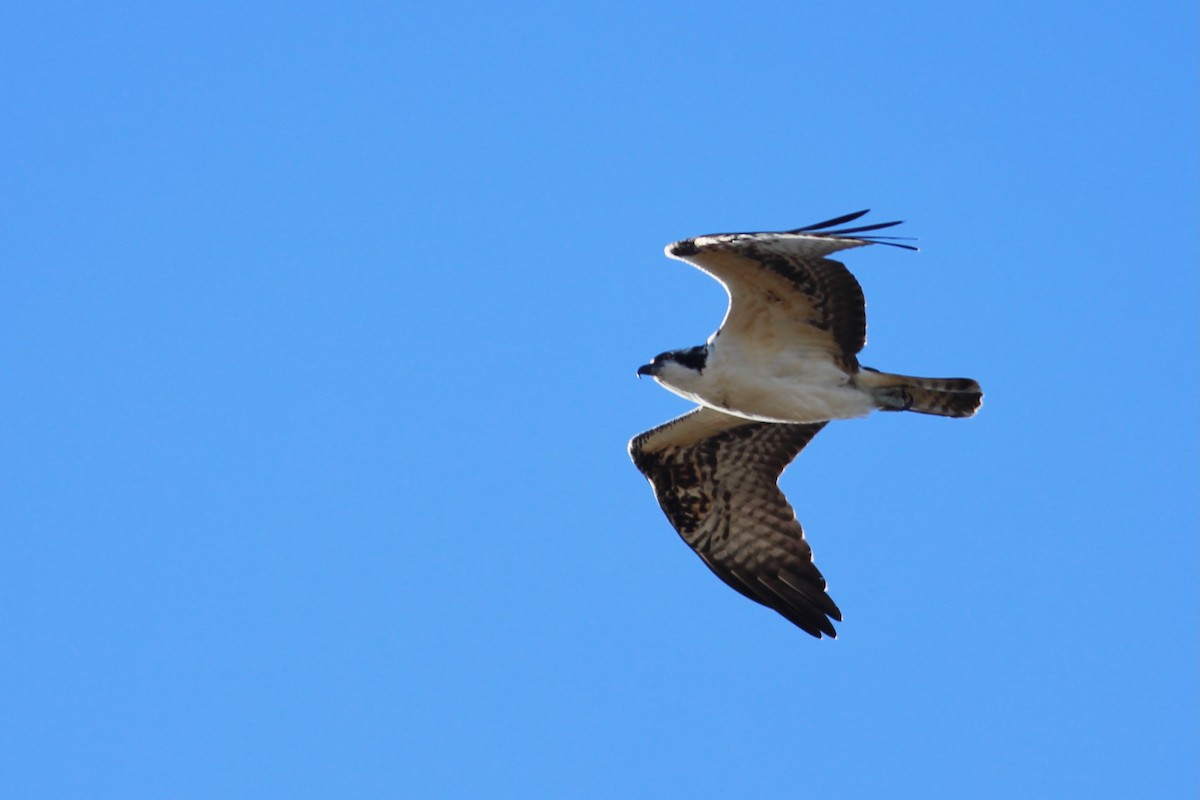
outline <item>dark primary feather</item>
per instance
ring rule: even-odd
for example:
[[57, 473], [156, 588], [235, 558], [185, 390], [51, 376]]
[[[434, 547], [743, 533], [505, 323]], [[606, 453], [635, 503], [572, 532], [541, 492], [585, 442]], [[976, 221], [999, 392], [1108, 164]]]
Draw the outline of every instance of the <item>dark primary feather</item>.
[[[845, 238], [849, 235], [884, 229], [900, 225], [904, 221], [892, 221], [836, 230], [824, 230], [844, 223], [856, 220], [869, 213], [869, 209], [863, 210], [822, 222], [786, 231], [786, 233], [815, 235]], [[871, 236], [869, 237], [855, 237], [869, 242], [898, 247], [911, 250], [918, 250], [914, 245], [901, 244], [898, 240], [908, 239], [910, 237]]]
[[847, 214], [825, 221], [794, 229], [787, 232], [794, 233], [802, 233], [815, 231], [839, 225], [859, 219], [869, 213], [870, 209], [866, 209]]
[[814, 637], [837, 635], [830, 619], [841, 620], [840, 611], [826, 592], [826, 581], [812, 562], [811, 550], [793, 511], [777, 483], [780, 474], [825, 424], [778, 424], [751, 422], [702, 407], [636, 437], [630, 444], [630, 453], [639, 470], [647, 477], [666, 516], [684, 540], [719, 578], [743, 595], [774, 610]]

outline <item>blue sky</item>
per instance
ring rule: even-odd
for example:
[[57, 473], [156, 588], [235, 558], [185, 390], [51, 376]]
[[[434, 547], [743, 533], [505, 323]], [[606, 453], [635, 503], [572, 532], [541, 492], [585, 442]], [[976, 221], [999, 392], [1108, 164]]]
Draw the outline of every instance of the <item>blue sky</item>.
[[[1193, 797], [1198, 787], [1197, 308], [1197, 11], [1191, 3], [917, 3], [607, 4], [9, 4], [1, 13], [0, 369], [4, 377], [0, 486], [0, 616], [6, 655], [0, 662], [0, 793], [9, 798], [252, 797]], [[869, 340], [863, 363], [898, 372], [978, 377], [988, 396], [972, 421], [889, 414], [829, 425], [782, 479], [845, 617], [837, 641], [816, 641], [721, 585], [676, 537], [624, 450], [628, 438], [689, 406], [633, 372], [655, 352], [702, 342], [724, 313], [724, 293], [706, 276], [660, 254], [666, 242], [711, 231], [785, 229], [866, 207], [920, 239], [921, 253], [874, 247], [845, 254], [868, 296]]]

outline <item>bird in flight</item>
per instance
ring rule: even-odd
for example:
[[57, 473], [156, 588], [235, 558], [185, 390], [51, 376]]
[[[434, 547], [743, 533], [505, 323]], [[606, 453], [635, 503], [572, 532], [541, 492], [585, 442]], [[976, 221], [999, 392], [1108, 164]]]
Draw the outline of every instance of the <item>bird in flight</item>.
[[635, 437], [628, 446], [633, 462], [649, 481], [665, 515], [684, 540], [719, 578], [743, 595], [770, 608], [814, 637], [837, 635], [831, 620], [842, 620], [792, 508], [778, 486], [779, 475], [828, 421], [865, 416], [873, 410], [907, 411], [951, 417], [972, 417], [983, 400], [978, 382], [963, 378], [921, 378], [883, 372], [859, 365], [857, 356], [866, 342], [865, 303], [860, 285], [843, 264], [827, 257], [840, 250], [880, 243], [915, 251], [897, 238], [872, 233], [901, 223], [895, 221], [843, 228], [868, 213], [863, 211], [783, 232], [710, 234], [667, 245], [666, 255], [692, 264], [721, 282], [729, 296], [729, 307], [719, 329], [702, 345], [662, 353], [637, 370], [671, 391], [698, 404], [698, 408]]

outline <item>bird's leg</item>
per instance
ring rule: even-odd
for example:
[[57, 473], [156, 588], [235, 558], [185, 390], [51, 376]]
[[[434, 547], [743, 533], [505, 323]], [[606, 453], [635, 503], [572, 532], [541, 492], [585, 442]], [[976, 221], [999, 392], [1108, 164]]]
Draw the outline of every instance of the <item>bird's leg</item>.
[[911, 409], [913, 402], [913, 397], [905, 387], [886, 387], [872, 390], [872, 396], [880, 410], [889, 411], [903, 411]]

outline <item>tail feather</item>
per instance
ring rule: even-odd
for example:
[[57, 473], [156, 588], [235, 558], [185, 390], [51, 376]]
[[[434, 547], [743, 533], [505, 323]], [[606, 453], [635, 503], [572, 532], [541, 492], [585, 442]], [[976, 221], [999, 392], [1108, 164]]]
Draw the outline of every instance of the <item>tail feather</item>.
[[879, 409], [891, 411], [907, 411], [951, 417], [969, 417], [974, 415], [981, 405], [983, 394], [978, 383], [972, 379], [960, 378], [923, 378], [885, 373], [866, 368], [856, 376], [858, 385], [873, 395]]

